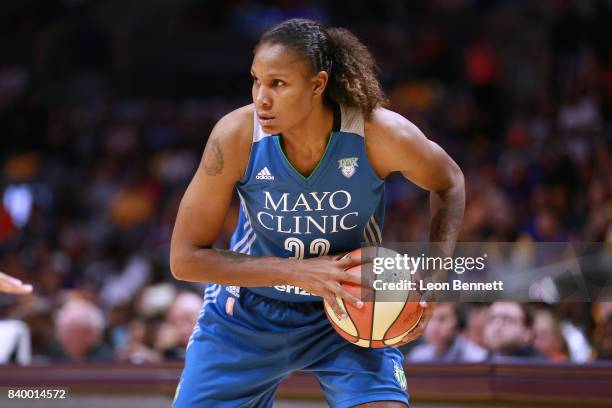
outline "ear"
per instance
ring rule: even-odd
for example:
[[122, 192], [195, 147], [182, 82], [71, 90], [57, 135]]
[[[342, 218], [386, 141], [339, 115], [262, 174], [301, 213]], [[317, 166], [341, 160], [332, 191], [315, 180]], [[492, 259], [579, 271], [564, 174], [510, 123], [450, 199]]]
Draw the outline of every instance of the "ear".
[[328, 82], [329, 77], [327, 72], [325, 71], [320, 71], [314, 76], [312, 80], [313, 88], [314, 95], [318, 96], [323, 95], [323, 93], [325, 89]]

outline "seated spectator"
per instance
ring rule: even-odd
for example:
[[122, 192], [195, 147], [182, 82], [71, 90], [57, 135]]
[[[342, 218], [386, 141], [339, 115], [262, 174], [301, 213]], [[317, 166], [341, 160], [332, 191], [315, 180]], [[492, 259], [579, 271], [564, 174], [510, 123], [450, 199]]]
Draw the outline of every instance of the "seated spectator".
[[599, 302], [594, 305], [594, 315], [596, 324], [594, 336], [595, 344], [595, 352], [597, 360], [612, 360], [612, 302], [607, 301], [605, 302]]
[[486, 324], [488, 313], [489, 304], [485, 303], [473, 303], [471, 304], [467, 304], [467, 310], [465, 314], [467, 317], [465, 327], [463, 331], [464, 336], [473, 343], [486, 350], [484, 339], [484, 328]]
[[103, 343], [103, 334], [105, 325], [103, 314], [100, 308], [91, 302], [81, 299], [68, 299], [57, 312], [55, 320], [55, 333], [56, 339], [51, 356], [52, 360], [61, 361], [87, 362], [112, 360], [112, 350]]
[[[29, 328], [25, 322], [18, 320], [0, 320], [0, 364], [4, 364], [8, 363], [14, 358], [17, 363], [21, 365], [28, 365], [31, 361], [31, 336]], [[0, 271], [0, 293], [19, 295], [25, 295], [32, 293], [32, 285], [23, 283], [21, 280]]]
[[587, 336], [595, 327], [597, 316], [593, 316], [593, 306], [588, 304], [577, 302], [562, 302], [555, 306], [555, 312], [559, 318], [563, 338], [567, 346], [570, 361], [577, 363], [584, 363], [590, 361], [594, 358], [594, 351]]
[[118, 360], [124, 361], [128, 361], [135, 364], [150, 363], [159, 363], [162, 359], [161, 354], [146, 345], [147, 326], [145, 322], [139, 319], [135, 319], [129, 322], [127, 333], [127, 340], [125, 344], [118, 347], [115, 355]]
[[595, 340], [596, 356], [598, 360], [612, 360], [612, 317], [609, 317], [597, 330], [595, 336]]
[[578, 327], [570, 321], [564, 321], [560, 323], [563, 336], [563, 339], [567, 345], [570, 358], [572, 362], [579, 363], [584, 363], [593, 359], [593, 350], [583, 330]]
[[32, 296], [32, 301], [20, 306], [15, 316], [23, 321], [30, 329], [31, 335], [32, 364], [45, 364], [49, 363], [49, 350], [53, 343], [54, 333], [53, 305], [48, 299], [36, 296]]
[[507, 357], [530, 358], [543, 358], [543, 356], [532, 347], [533, 337], [533, 316], [530, 309], [523, 303], [508, 301], [499, 301], [494, 303], [490, 306], [484, 333], [484, 340], [487, 347], [490, 351], [490, 358], [494, 360]]
[[533, 345], [535, 350], [546, 356], [550, 360], [556, 362], [560, 362], [569, 360], [569, 355], [568, 348], [563, 335], [561, 325], [557, 317], [551, 310], [543, 309], [535, 313], [533, 326], [534, 336]]
[[28, 365], [31, 361], [31, 339], [29, 327], [24, 322], [17, 320], [0, 320], [0, 364], [5, 364], [9, 363], [14, 359], [19, 365]]
[[487, 351], [469, 340], [460, 333], [460, 312], [457, 304], [449, 303], [438, 303], [433, 311], [432, 317], [425, 329], [424, 336], [425, 342], [414, 347], [407, 356], [408, 360], [414, 362], [477, 362], [485, 360], [487, 356]]
[[601, 325], [605, 323], [608, 319], [612, 318], [612, 301], [603, 301], [601, 302], [597, 302], [592, 305], [592, 312], [594, 320], [596, 325]]
[[167, 313], [165, 322], [162, 324], [157, 334], [156, 345], [156, 349], [163, 354], [164, 358], [169, 359], [184, 359], [187, 345], [190, 337], [193, 331], [203, 304], [203, 299], [199, 296], [191, 292], [183, 292], [178, 295]]

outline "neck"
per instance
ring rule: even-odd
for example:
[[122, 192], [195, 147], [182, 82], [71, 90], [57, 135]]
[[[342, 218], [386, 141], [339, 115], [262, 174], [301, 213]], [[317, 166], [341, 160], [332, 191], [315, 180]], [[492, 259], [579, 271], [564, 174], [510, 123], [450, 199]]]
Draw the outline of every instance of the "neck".
[[326, 144], [333, 127], [334, 115], [332, 107], [324, 102], [315, 105], [309, 115], [302, 121], [286, 131], [282, 133], [283, 142], [287, 145], [296, 146], [315, 146], [323, 142]]

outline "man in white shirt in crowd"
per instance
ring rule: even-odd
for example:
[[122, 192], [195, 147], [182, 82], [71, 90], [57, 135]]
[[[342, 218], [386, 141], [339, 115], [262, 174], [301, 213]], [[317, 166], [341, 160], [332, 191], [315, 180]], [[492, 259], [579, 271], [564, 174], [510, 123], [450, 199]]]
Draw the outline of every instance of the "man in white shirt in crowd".
[[[4, 364], [10, 361], [14, 355], [15, 360], [18, 364], [25, 365], [29, 364], [31, 360], [30, 332], [26, 324], [20, 321], [14, 320], [0, 321], [0, 364]], [[22, 281], [0, 271], [0, 293], [23, 295], [28, 294], [32, 292], [32, 286], [28, 284], [24, 284]]]

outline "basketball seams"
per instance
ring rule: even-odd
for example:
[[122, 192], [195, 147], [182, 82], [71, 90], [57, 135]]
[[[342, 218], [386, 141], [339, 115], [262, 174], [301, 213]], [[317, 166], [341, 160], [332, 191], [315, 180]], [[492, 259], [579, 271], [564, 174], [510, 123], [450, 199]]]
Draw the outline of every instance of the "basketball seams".
[[406, 301], [402, 310], [398, 315], [394, 321], [390, 324], [382, 340], [385, 345], [388, 340], [394, 340], [399, 337], [403, 337], [414, 330], [414, 329], [419, 323], [422, 317], [424, 311], [423, 308], [420, 308], [420, 314], [418, 318], [412, 326], [402, 332], [398, 335], [387, 339], [387, 333], [393, 329], [398, 320], [409, 305], [409, 303], [415, 303]]
[[357, 336], [356, 336], [358, 340], [361, 340], [361, 334], [359, 326], [356, 323], [348, 312], [347, 307], [344, 301], [344, 299], [340, 299], [346, 312], [346, 314], [348, 318], [351, 322], [355, 328], [357, 333]]
[[[362, 309], [358, 309], [344, 299], [336, 296], [336, 300], [347, 316], [346, 320], [340, 320], [326, 301], [324, 305], [324, 309], [331, 324], [338, 334], [346, 340], [358, 346], [369, 348], [379, 348], [396, 345], [409, 333], [417, 327], [423, 316], [423, 310], [417, 302], [409, 302], [410, 292], [404, 302], [396, 302], [392, 305], [387, 305], [382, 299], [378, 301], [379, 295], [374, 291], [372, 299], [367, 301]], [[343, 256], [362, 254], [360, 248]], [[348, 289], [352, 293], [356, 287], [351, 285]], [[363, 233], [373, 233], [372, 229]]]
[[406, 309], [408, 305], [408, 301], [407, 299], [402, 308], [398, 314], [388, 327], [383, 336], [383, 341], [385, 340], [387, 335], [397, 322], [402, 316], [403, 313]]
[[352, 321], [355, 331], [357, 335], [353, 335], [345, 330], [344, 328], [339, 325], [340, 320], [335, 314], [327, 302], [324, 302], [324, 310], [327, 316], [328, 320], [332, 326], [338, 334], [349, 342], [354, 343], [360, 340], [359, 333], [356, 325]]
[[[374, 331], [375, 316], [376, 308], [376, 295], [377, 291], [375, 290], [373, 291], [372, 304], [371, 323], [370, 331], [370, 335], [369, 346], [373, 345], [372, 344], [373, 339], [372, 339]], [[383, 339], [384, 341], [384, 337], [383, 335]]]

